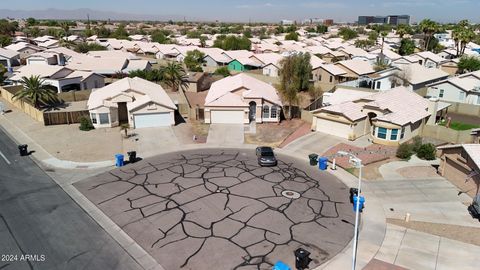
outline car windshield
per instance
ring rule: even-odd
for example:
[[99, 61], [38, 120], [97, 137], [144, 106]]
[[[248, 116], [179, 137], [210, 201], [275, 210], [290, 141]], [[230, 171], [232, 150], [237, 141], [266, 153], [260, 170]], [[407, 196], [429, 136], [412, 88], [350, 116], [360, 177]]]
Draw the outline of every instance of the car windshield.
[[273, 156], [274, 155], [272, 151], [264, 151], [266, 152], [262, 152], [262, 156]]

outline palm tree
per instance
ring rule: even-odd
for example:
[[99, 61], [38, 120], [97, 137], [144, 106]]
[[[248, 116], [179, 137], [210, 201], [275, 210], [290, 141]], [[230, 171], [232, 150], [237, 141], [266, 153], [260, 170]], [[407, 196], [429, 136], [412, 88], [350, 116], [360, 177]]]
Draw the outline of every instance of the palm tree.
[[400, 38], [403, 38], [406, 33], [407, 35], [407, 30], [403, 27], [399, 27], [396, 32], [397, 34], [397, 36], [398, 34]]
[[425, 38], [424, 43], [424, 50], [428, 50], [430, 43], [434, 33], [436, 33], [438, 30], [438, 24], [435, 22], [429, 19], [425, 19], [421, 21], [419, 25], [420, 29], [424, 34]]
[[22, 86], [23, 84], [23, 89], [18, 92], [14, 94], [13, 99], [18, 100], [18, 99], [30, 101], [33, 104], [35, 108], [39, 108], [41, 103], [47, 104], [52, 102], [56, 100], [57, 96], [55, 92], [48, 88], [46, 86], [43, 79], [40, 78], [40, 76], [33, 76], [27, 77], [23, 76], [21, 80]]
[[172, 91], [177, 91], [180, 89], [184, 90], [188, 87], [187, 76], [185, 70], [179, 63], [171, 62], [161, 69], [161, 73], [163, 74], [163, 81], [164, 81], [166, 85], [170, 87]]

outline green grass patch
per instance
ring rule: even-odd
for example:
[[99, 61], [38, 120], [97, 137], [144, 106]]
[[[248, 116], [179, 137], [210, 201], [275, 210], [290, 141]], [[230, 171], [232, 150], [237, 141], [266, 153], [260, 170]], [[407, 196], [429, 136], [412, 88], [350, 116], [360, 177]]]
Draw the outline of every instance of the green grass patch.
[[[478, 125], [469, 124], [465, 123], [452, 121], [450, 125], [450, 128], [454, 130], [460, 131], [471, 130], [469, 129], [479, 128], [480, 126]], [[445, 126], [447, 122], [446, 121], [441, 123], [440, 124], [440, 125]]]

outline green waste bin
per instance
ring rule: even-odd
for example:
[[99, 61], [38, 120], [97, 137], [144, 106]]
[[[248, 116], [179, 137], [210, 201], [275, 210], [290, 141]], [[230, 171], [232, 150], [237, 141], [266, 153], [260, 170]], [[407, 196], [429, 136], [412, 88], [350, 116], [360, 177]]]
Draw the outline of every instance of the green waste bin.
[[311, 154], [307, 157], [309, 157], [311, 167], [312, 166], [316, 166], [318, 162], [318, 155], [316, 154]]

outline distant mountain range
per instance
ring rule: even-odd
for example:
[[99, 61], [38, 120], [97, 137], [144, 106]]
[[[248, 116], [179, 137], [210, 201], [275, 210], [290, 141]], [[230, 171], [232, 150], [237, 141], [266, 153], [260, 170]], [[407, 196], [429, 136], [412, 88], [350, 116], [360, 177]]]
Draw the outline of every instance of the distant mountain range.
[[[0, 18], [12, 18], [19, 19], [32, 17], [38, 19], [75, 20], [87, 20], [87, 13], [91, 20], [127, 20], [150, 21], [165, 21], [172, 20], [177, 21], [185, 19], [180, 15], [173, 15], [161, 14], [157, 15], [145, 14], [122, 13], [106, 11], [101, 11], [84, 8], [85, 9], [77, 9], [69, 10], [55, 9], [40, 10], [18, 10], [0, 9]], [[190, 21], [196, 21], [201, 20], [198, 18], [186, 18]]]

